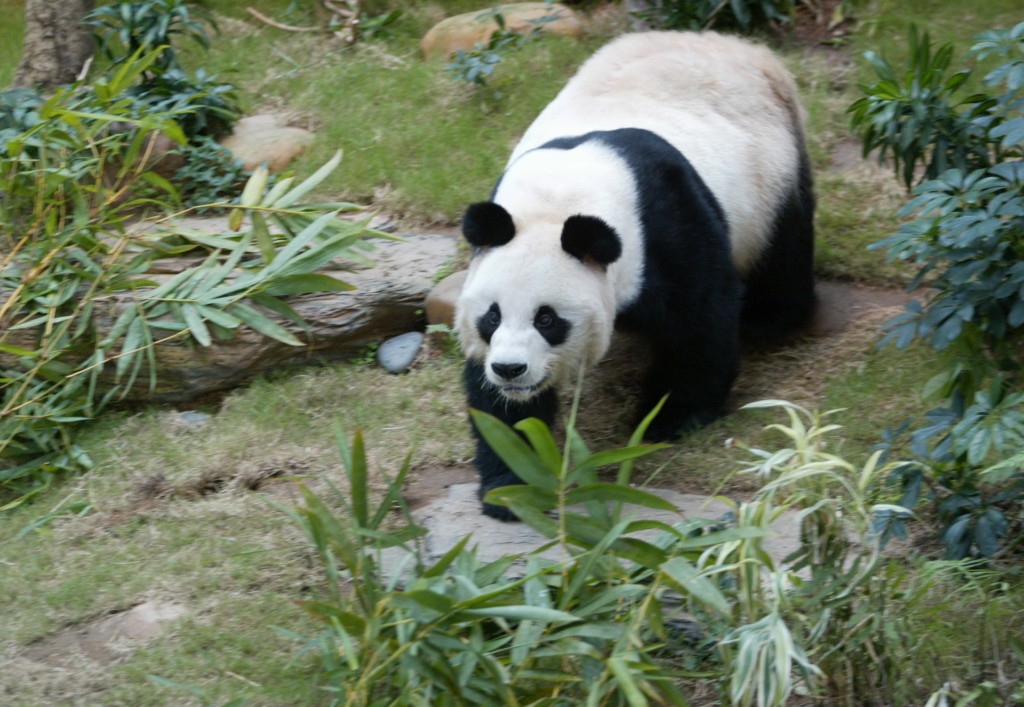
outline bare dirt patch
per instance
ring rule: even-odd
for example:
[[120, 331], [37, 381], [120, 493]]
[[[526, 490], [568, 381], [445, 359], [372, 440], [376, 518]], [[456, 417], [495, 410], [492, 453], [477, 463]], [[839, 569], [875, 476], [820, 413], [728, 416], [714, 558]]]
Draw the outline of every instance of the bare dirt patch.
[[113, 663], [122, 655], [133, 650], [163, 633], [171, 622], [187, 615], [189, 609], [180, 603], [151, 600], [128, 609], [104, 616], [85, 623], [69, 627], [27, 646], [21, 655], [32, 661], [58, 667], [68, 668], [86, 661], [103, 665]]

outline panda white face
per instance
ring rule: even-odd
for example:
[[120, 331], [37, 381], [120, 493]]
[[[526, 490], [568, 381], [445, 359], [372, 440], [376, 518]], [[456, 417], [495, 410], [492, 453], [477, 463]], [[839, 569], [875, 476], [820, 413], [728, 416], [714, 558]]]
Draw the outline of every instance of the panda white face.
[[469, 357], [482, 363], [488, 382], [510, 400], [524, 401], [572, 376], [581, 365], [589, 365], [603, 356], [610, 342], [614, 315], [614, 304], [607, 301], [607, 287], [603, 286], [604, 273], [589, 267], [567, 255], [552, 253], [525, 255], [511, 244], [496, 249], [478, 258], [473, 265], [457, 307], [456, 322], [463, 348]]
[[603, 356], [609, 346], [616, 313], [616, 300], [608, 268], [620, 258], [623, 244], [615, 230], [599, 217], [583, 215], [529, 220], [518, 233], [511, 214], [496, 202], [482, 202], [469, 206], [463, 219], [463, 234], [476, 251], [456, 307], [455, 325], [464, 351], [470, 359], [481, 364], [488, 382], [509, 400], [525, 401], [570, 377], [582, 366], [593, 364]]

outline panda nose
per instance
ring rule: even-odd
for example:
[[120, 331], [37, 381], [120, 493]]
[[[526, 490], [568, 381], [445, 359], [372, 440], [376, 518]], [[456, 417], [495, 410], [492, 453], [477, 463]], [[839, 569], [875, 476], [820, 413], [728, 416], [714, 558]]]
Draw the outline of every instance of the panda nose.
[[527, 365], [520, 363], [492, 363], [491, 368], [497, 375], [506, 380], [511, 380], [523, 374], [527, 369]]

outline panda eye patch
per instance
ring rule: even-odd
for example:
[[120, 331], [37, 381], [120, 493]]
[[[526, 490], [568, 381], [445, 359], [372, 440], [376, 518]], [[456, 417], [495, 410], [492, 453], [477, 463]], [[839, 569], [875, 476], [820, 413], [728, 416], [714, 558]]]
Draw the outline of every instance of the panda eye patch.
[[496, 303], [492, 303], [488, 310], [477, 319], [477, 329], [479, 334], [484, 341], [489, 344], [494, 333], [500, 326], [502, 319], [500, 309]]
[[534, 321], [534, 326], [550, 346], [557, 346], [565, 342], [571, 329], [571, 323], [558, 315], [552, 307], [544, 305], [537, 310]]

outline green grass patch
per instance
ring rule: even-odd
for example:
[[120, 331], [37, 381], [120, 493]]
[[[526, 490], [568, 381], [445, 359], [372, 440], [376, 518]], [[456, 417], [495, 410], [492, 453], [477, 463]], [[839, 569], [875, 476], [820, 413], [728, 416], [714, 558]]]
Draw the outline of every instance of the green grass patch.
[[[290, 34], [258, 23], [231, 3], [211, 3], [213, 8], [237, 19], [223, 22], [222, 33], [209, 55], [192, 54], [192, 61], [242, 88], [248, 111], [286, 108], [299, 114], [298, 122], [316, 128], [316, 144], [294, 165], [298, 173], [320, 164], [339, 147], [347, 153], [343, 167], [324, 183], [321, 192], [384, 209], [414, 224], [455, 222], [467, 203], [487, 197], [519, 135], [582, 61], [609, 38], [605, 33], [592, 34], [579, 41], [554, 36], [538, 38], [502, 61], [488, 87], [482, 89], [457, 81], [446, 69], [448, 59], [423, 60], [418, 41], [433, 22], [443, 18], [435, 5], [416, 5], [406, 10], [386, 41], [372, 40], [347, 48], [312, 34]], [[461, 10], [446, 6], [447, 15]]]
[[13, 77], [22, 53], [24, 26], [23, 4], [22, 0], [0, 0], [0, 15], [4, 18], [0, 25], [0, 91], [9, 85]]
[[[1020, 3], [1014, 0], [994, 0], [982, 3], [935, 2], [931, 0], [871, 0], [856, 12], [858, 27], [853, 37], [853, 44], [859, 53], [869, 49], [884, 56], [892, 62], [901, 62], [906, 58], [908, 50], [907, 33], [909, 25], [913, 23], [930, 34], [932, 40], [939, 43], [950, 42], [955, 45], [955, 55], [960, 55], [972, 46], [975, 35], [986, 30], [1011, 27], [1021, 21]], [[871, 70], [861, 63], [861, 68], [865, 71]]]

